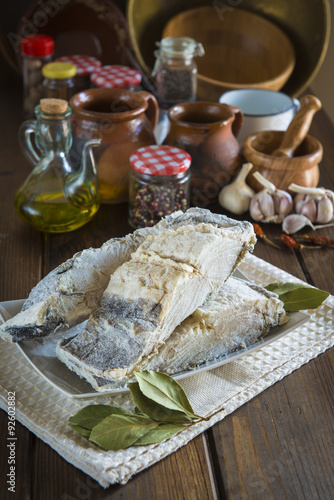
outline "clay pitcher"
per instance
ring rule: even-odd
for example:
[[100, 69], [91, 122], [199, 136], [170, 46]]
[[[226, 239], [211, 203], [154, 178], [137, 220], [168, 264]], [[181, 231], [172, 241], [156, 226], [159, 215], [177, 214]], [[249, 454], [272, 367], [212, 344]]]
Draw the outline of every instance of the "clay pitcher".
[[222, 187], [227, 184], [239, 168], [241, 164], [241, 158], [240, 147], [236, 138], [241, 128], [243, 121], [243, 112], [238, 108], [227, 104], [200, 101], [177, 104], [169, 109], [168, 116], [170, 123], [170, 128], [164, 143], [170, 145], [176, 146], [187, 151], [192, 156], [191, 174], [192, 205], [205, 206], [216, 200]]
[[92, 137], [101, 139], [101, 145], [94, 149], [94, 156], [96, 161], [99, 180], [99, 195], [101, 203], [116, 203], [128, 201], [129, 167], [129, 159], [132, 153], [138, 148], [156, 143], [154, 133], [158, 118], [159, 111], [157, 102], [153, 95], [145, 91], [133, 92], [122, 89], [108, 89], [90, 89], [77, 94], [71, 98], [70, 103], [73, 112], [71, 125], [73, 134], [73, 146], [71, 150], [72, 161], [81, 161], [80, 157], [83, 144]]

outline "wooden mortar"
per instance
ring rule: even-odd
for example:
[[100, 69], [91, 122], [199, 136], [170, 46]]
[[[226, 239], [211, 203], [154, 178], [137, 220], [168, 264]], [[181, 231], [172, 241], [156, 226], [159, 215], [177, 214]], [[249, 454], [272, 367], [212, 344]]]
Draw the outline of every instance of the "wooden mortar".
[[258, 171], [279, 189], [287, 190], [289, 185], [293, 183], [307, 187], [316, 187], [319, 180], [319, 164], [323, 155], [323, 148], [319, 141], [307, 134], [314, 115], [321, 107], [321, 103], [315, 96], [305, 95], [300, 100], [301, 106], [286, 131], [263, 131], [252, 134], [246, 138], [243, 144], [243, 153], [247, 161], [252, 163], [254, 167], [247, 178], [247, 183], [258, 192], [263, 188], [253, 177], [253, 172]]
[[282, 141], [285, 131], [263, 131], [251, 135], [247, 137], [243, 144], [243, 152], [247, 161], [255, 165], [246, 180], [248, 185], [252, 187], [256, 192], [263, 188], [253, 177], [254, 171], [259, 171], [262, 175], [273, 183], [279, 189], [287, 190], [288, 186], [292, 183], [307, 187], [317, 187], [319, 179], [319, 164], [322, 159], [323, 153], [323, 149], [321, 144], [318, 140], [308, 134], [301, 145], [296, 149], [295, 154], [292, 158], [281, 156], [273, 156], [271, 153], [278, 149]]

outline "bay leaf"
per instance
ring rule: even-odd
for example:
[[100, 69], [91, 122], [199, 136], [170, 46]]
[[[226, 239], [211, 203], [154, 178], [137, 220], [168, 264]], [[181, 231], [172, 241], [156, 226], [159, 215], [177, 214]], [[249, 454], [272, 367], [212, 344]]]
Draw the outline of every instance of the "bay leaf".
[[117, 451], [130, 446], [147, 433], [159, 425], [158, 423], [146, 417], [133, 414], [114, 414], [108, 416], [93, 428], [89, 439], [107, 450]]
[[120, 408], [107, 405], [98, 404], [96, 405], [89, 405], [85, 407], [80, 410], [73, 416], [69, 418], [69, 422], [72, 426], [77, 425], [87, 429], [91, 430], [106, 417], [113, 414], [128, 414]]
[[79, 425], [73, 424], [71, 424], [72, 429], [79, 433], [80, 434], [86, 437], [89, 437], [91, 432], [91, 429], [87, 429]]
[[287, 292], [295, 289], [298, 288], [307, 286], [302, 283], [288, 282], [275, 282], [263, 287], [265, 288], [269, 291], [271, 291], [275, 293], [280, 296], [281, 295]]
[[174, 435], [178, 432], [184, 429], [186, 426], [181, 424], [167, 423], [161, 423], [156, 428], [151, 430], [146, 434], [137, 440], [134, 444], [135, 446], [140, 445], [147, 445], [151, 444], [158, 443]]
[[173, 378], [166, 374], [152, 371], [141, 371], [135, 373], [141, 392], [148, 398], [167, 408], [185, 413], [193, 418], [197, 418], [195, 415], [186, 395], [182, 388]]
[[264, 288], [270, 291], [275, 292], [283, 303], [286, 311], [290, 312], [308, 309], [317, 309], [330, 294], [322, 290], [299, 283], [273, 283]]
[[154, 420], [158, 421], [171, 422], [188, 422], [192, 420], [191, 417], [180, 411], [174, 410], [161, 405], [155, 401], [145, 396], [141, 391], [138, 382], [128, 383], [131, 394], [133, 400], [137, 407], [141, 412]]

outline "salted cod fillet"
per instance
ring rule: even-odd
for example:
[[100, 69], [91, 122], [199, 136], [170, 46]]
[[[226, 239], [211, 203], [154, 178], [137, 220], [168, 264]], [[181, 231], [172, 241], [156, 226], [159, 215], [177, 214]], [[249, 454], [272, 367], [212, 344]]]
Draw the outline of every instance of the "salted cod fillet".
[[[132, 377], [134, 370], [138, 370], [146, 359], [154, 354], [158, 348], [184, 319], [195, 311], [205, 300], [209, 293], [216, 292], [231, 274], [246, 252], [252, 250], [256, 240], [252, 224], [233, 220], [221, 215], [215, 214], [203, 209], [193, 209], [184, 216], [189, 221], [185, 227], [178, 223], [178, 227], [147, 238], [132, 256], [132, 259], [117, 269], [111, 277], [109, 284], [102, 297], [99, 308], [91, 315], [84, 330], [69, 342], [60, 342], [57, 347], [57, 355], [67, 366], [75, 371], [78, 366], [96, 376], [108, 379], [122, 379]], [[182, 216], [176, 221], [181, 222]]]
[[[177, 327], [172, 334], [150, 359], [142, 364], [141, 369], [158, 371], [172, 375], [185, 371], [191, 370], [199, 366], [231, 353], [241, 348], [251, 345], [267, 334], [272, 327], [283, 324], [288, 321], [283, 304], [274, 293], [268, 291], [262, 287], [238, 278], [230, 277], [216, 294], [209, 296], [203, 304]], [[98, 391], [104, 391], [114, 389], [116, 385], [112, 381], [97, 377], [80, 368], [80, 363], [75, 369], [79, 375], [85, 378]]]
[[0, 337], [8, 341], [14, 342], [45, 337], [63, 327], [72, 327], [87, 319], [92, 312], [98, 305], [103, 293], [107, 286], [111, 275], [118, 267], [131, 258], [131, 254], [135, 251], [148, 235], [157, 234], [171, 224], [173, 220], [184, 213], [178, 211], [169, 216], [153, 227], [140, 229], [122, 238], [113, 238], [107, 241], [99, 248], [90, 248], [79, 252], [46, 275], [31, 291], [23, 305], [22, 311], [0, 326]]

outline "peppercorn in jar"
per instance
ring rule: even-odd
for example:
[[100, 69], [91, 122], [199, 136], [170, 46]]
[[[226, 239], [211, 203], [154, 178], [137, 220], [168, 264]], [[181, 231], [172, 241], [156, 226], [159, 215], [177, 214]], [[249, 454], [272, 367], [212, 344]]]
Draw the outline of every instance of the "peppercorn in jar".
[[175, 147], [162, 145], [150, 145], [138, 149], [130, 158], [129, 214], [129, 223], [135, 228], [153, 226], [163, 217], [177, 210], [185, 211], [189, 208], [190, 188], [190, 170], [191, 158], [189, 154], [181, 149]]

